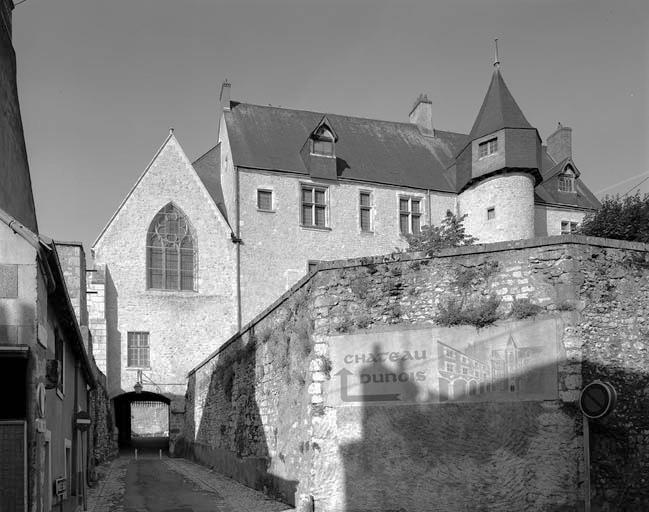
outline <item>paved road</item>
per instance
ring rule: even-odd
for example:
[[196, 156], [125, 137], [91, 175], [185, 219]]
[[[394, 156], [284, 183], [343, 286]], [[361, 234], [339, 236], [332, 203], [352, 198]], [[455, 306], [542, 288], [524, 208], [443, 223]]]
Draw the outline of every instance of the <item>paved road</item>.
[[121, 457], [106, 468], [106, 475], [98, 487], [91, 490], [87, 509], [92, 512], [281, 512], [293, 510], [286, 505], [269, 499], [262, 494], [197, 464], [183, 459], [155, 458], [141, 458], [137, 460]]
[[216, 492], [209, 492], [197, 489], [195, 484], [178, 473], [168, 469], [162, 461], [153, 459], [140, 459], [136, 462], [129, 464], [126, 476], [126, 489], [123, 500], [123, 505], [125, 512], [224, 512], [228, 509], [223, 497]]

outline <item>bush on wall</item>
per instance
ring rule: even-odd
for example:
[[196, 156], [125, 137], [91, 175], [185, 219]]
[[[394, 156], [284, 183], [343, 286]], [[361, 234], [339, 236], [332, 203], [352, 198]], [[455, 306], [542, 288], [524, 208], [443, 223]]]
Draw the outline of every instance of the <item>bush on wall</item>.
[[449, 210], [447, 210], [446, 215], [439, 226], [423, 226], [420, 233], [405, 235], [408, 245], [407, 252], [425, 252], [427, 256], [431, 256], [442, 249], [446, 248], [471, 245], [478, 241], [478, 239], [466, 233], [463, 221], [466, 216], [458, 217]]

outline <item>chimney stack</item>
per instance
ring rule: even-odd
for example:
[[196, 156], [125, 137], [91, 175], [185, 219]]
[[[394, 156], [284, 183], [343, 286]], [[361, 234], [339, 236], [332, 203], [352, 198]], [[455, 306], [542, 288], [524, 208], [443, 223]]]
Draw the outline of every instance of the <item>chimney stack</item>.
[[564, 127], [559, 121], [557, 130], [547, 138], [547, 152], [557, 163], [560, 162], [566, 158], [572, 158], [572, 128], [568, 127]]
[[222, 110], [230, 110], [230, 95], [231, 85], [226, 78], [222, 85], [220, 95], [220, 101]]
[[428, 98], [426, 94], [420, 94], [416, 100], [409, 116], [410, 123], [418, 125], [422, 133], [433, 135], [432, 103]]

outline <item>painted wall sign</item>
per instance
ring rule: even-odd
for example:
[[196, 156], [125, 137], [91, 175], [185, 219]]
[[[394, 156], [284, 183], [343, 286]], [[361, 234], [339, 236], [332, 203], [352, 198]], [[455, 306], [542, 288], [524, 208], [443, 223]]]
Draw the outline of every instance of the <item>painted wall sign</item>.
[[478, 331], [473, 327], [406, 329], [359, 333], [330, 337], [329, 342], [332, 365], [332, 378], [328, 385], [328, 403], [334, 405], [434, 403], [452, 401], [505, 401], [551, 399], [557, 398], [557, 358], [560, 353], [557, 345], [560, 341], [561, 321], [553, 317], [528, 321], [507, 322]]

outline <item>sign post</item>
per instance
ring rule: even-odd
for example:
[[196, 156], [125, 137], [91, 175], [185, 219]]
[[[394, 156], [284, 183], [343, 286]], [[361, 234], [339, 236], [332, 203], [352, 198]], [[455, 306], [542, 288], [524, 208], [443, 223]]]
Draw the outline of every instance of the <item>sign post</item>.
[[67, 491], [67, 481], [65, 477], [61, 477], [56, 479], [55, 480], [55, 491], [56, 495], [59, 500], [60, 512], [63, 512], [63, 498]]
[[610, 383], [597, 380], [584, 387], [579, 398], [579, 406], [583, 416], [584, 457], [585, 471], [585, 512], [590, 512], [591, 508], [590, 483], [590, 456], [589, 419], [600, 419], [611, 413], [614, 409], [617, 403], [617, 393], [614, 387]]
[[91, 423], [91, 419], [89, 413], [86, 411], [78, 411], [75, 416], [75, 422], [76, 428], [82, 432], [87, 431]]

